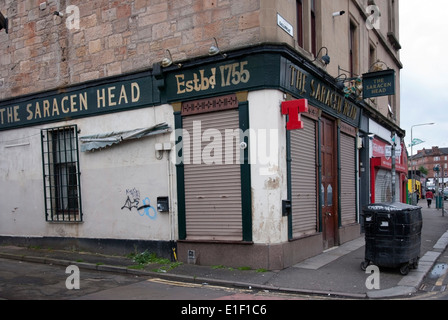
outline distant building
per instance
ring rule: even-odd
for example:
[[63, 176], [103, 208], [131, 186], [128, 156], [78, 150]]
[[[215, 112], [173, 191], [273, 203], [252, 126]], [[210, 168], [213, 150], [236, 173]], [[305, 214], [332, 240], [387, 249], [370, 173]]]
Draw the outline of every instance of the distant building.
[[[448, 180], [448, 148], [440, 148], [436, 146], [431, 149], [427, 149], [419, 150], [416, 155], [410, 157], [409, 162], [409, 170], [418, 170], [422, 167], [428, 171], [427, 176], [428, 181], [429, 179], [430, 184], [434, 184], [436, 178], [441, 179], [443, 175], [445, 184]], [[437, 173], [434, 169], [435, 167], [439, 167], [440, 171]]]

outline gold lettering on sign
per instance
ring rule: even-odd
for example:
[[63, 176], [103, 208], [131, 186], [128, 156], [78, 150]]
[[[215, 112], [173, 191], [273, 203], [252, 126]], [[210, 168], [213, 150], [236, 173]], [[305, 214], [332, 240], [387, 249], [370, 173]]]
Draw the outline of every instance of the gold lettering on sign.
[[[75, 113], [88, 110], [88, 101], [86, 92], [82, 92], [77, 94], [67, 95], [59, 99], [58, 98], [46, 99], [41, 102], [37, 101], [33, 103], [29, 103], [25, 106], [27, 115], [26, 120], [28, 121], [41, 119], [45, 119], [66, 114]], [[20, 119], [16, 120], [19, 121]]]
[[130, 94], [128, 94], [125, 85], [121, 85], [121, 87], [112, 86], [107, 88], [97, 89], [97, 107], [100, 108], [112, 107], [119, 106], [123, 104], [128, 104], [129, 100], [136, 104], [140, 99], [140, 88], [138, 83], [133, 82], [130, 86]]
[[300, 94], [302, 94], [302, 95], [306, 93], [305, 84], [306, 86], [307, 75], [292, 66], [290, 66], [291, 72], [291, 83], [290, 85], [295, 87], [295, 88], [299, 90]]
[[[322, 83], [308, 75], [295, 66], [291, 65], [289, 74], [290, 78], [289, 85], [302, 96], [306, 98], [311, 97], [311, 102], [315, 101], [319, 102], [335, 111], [336, 113], [341, 114], [353, 120], [356, 120], [358, 116], [358, 107], [347, 100], [335, 90], [326, 86]], [[307, 87], [311, 91], [307, 92]]]
[[[19, 114], [19, 106], [12, 106], [14, 107], [4, 108], [0, 109], [0, 124], [11, 123], [19, 122], [20, 121]], [[5, 113], [6, 110], [6, 115]]]
[[42, 99], [36, 99], [25, 103], [21, 105], [2, 107], [0, 105], [0, 125], [4, 125], [17, 124], [24, 121], [34, 121], [54, 119], [56, 117], [62, 117], [67, 118], [89, 111], [89, 104], [95, 106], [95, 101], [97, 109], [104, 108], [114, 108], [123, 107], [131, 104], [136, 104], [141, 102], [141, 89], [138, 82], [128, 82], [123, 84], [116, 84], [99, 88], [95, 90], [86, 90], [82, 91], [56, 95], [52, 97], [46, 97]]
[[196, 73], [193, 74], [193, 79], [186, 81], [185, 79], [185, 75], [176, 75], [177, 82], [178, 94], [189, 93], [194, 91], [198, 92], [207, 90], [210, 88], [214, 89], [216, 84], [216, 68], [211, 68], [211, 76], [205, 76], [205, 70], [200, 70], [199, 75]]
[[368, 90], [373, 94], [383, 94], [387, 92], [387, 89], [392, 87], [392, 83], [388, 82], [384, 82], [386, 81], [382, 78], [378, 79], [376, 79], [374, 80], [372, 85], [367, 85], [366, 88]]
[[251, 77], [250, 71], [247, 69], [249, 62], [247, 61], [236, 63], [223, 65], [218, 68], [214, 67], [207, 69], [202, 69], [197, 72], [195, 72], [187, 78], [186, 74], [181, 74], [175, 75], [177, 87], [177, 94], [181, 94], [206, 91], [212, 89], [212, 90], [219, 86], [222, 88], [227, 87], [240, 85], [241, 83], [245, 84], [249, 82]]

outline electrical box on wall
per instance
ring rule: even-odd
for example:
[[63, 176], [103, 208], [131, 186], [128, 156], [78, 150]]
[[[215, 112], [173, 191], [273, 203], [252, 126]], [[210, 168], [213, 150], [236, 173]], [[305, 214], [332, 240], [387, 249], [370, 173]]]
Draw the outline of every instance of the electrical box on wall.
[[284, 217], [287, 216], [291, 215], [292, 205], [290, 200], [283, 200], [282, 203], [282, 214]]
[[160, 212], [169, 212], [169, 198], [167, 197], [158, 197], [157, 200], [157, 211]]

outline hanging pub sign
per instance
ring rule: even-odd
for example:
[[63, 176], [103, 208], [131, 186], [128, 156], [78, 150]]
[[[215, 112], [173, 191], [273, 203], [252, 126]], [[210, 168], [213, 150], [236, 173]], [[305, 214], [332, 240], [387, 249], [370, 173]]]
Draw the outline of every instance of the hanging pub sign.
[[389, 68], [389, 70], [367, 73], [363, 75], [363, 97], [364, 99], [383, 96], [395, 95], [395, 70]]

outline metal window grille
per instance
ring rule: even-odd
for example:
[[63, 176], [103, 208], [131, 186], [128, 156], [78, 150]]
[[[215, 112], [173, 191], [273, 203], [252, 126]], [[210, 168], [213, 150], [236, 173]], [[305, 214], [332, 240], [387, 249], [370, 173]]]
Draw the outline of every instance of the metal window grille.
[[46, 221], [55, 222], [82, 222], [81, 194], [78, 143], [77, 126], [70, 126], [41, 130], [43, 162], [45, 208]]

